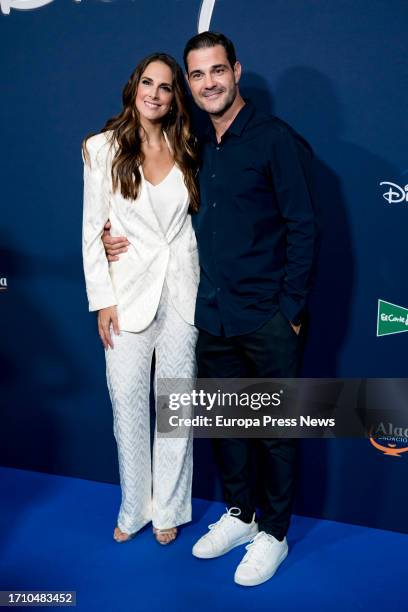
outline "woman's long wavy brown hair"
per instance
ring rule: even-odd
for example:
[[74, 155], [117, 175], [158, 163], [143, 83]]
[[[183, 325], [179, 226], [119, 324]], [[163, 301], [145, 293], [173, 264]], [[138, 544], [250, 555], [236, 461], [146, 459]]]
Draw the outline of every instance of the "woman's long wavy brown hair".
[[[197, 212], [199, 205], [199, 197], [196, 179], [197, 169], [197, 154], [196, 140], [192, 134], [189, 114], [187, 110], [187, 101], [184, 78], [181, 68], [173, 57], [164, 53], [153, 53], [142, 60], [131, 74], [122, 94], [123, 108], [121, 112], [107, 121], [101, 132], [112, 131], [109, 140], [116, 150], [112, 163], [111, 173], [113, 190], [119, 189], [123, 197], [129, 199], [137, 199], [141, 183], [140, 167], [145, 159], [142, 151], [141, 124], [135, 100], [138, 86], [142, 75], [149, 64], [155, 61], [164, 62], [172, 71], [174, 97], [170, 111], [163, 119], [162, 126], [168, 137], [176, 163], [182, 172], [190, 199], [190, 210]], [[87, 159], [86, 142], [89, 136], [84, 140], [83, 147], [84, 154]]]

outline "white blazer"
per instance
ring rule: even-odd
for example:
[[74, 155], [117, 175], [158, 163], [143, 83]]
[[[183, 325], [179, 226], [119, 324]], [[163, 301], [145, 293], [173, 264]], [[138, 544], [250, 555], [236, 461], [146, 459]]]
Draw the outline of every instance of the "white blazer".
[[[167, 231], [163, 232], [150, 200], [148, 187], [141, 169], [142, 180], [139, 195], [136, 200], [126, 200], [119, 191], [113, 193], [111, 177], [111, 164], [114, 152], [108, 141], [109, 131], [91, 137], [87, 142], [89, 161], [84, 161], [83, 259], [85, 278], [90, 311], [95, 311], [113, 305], [117, 305], [120, 330], [140, 332], [149, 325], [156, 314], [164, 282], [166, 280], [173, 305], [186, 322], [193, 325], [199, 273], [197, 245], [188, 209], [189, 198], [180, 169], [176, 167], [183, 189], [180, 205], [175, 207]], [[112, 236], [123, 235], [131, 242], [127, 252], [120, 255], [119, 261], [108, 263], [101, 239], [104, 225], [109, 217]]]

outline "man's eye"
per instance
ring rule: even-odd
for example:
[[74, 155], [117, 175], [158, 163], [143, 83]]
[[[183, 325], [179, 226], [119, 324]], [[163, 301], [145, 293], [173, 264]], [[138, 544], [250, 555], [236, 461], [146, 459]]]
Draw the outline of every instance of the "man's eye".
[[224, 69], [222, 68], [218, 68], [216, 71], [217, 74], [220, 74], [224, 72]]

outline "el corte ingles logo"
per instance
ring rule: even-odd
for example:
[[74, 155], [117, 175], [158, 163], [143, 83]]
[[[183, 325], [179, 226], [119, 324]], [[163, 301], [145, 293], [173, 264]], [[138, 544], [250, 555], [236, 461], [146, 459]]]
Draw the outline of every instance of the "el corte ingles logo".
[[408, 331], [408, 309], [383, 300], [379, 299], [378, 304], [377, 331], [377, 336], [381, 336], [406, 332]]

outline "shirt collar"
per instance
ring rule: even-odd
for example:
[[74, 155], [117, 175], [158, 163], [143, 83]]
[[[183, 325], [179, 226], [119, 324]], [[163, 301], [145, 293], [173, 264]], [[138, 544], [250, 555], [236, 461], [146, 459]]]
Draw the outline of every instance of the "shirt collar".
[[[241, 109], [229, 127], [225, 134], [231, 133], [240, 137], [249, 121], [252, 117], [255, 111], [255, 107], [250, 100], [246, 99], [245, 104]], [[206, 130], [206, 134], [212, 138], [215, 138], [215, 131], [213, 126], [210, 120]]]

